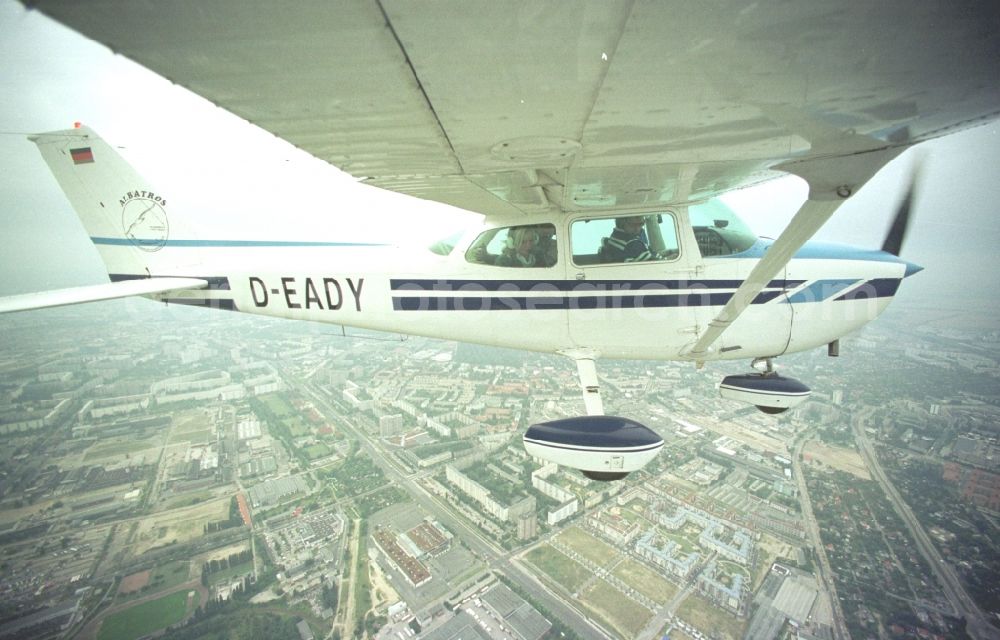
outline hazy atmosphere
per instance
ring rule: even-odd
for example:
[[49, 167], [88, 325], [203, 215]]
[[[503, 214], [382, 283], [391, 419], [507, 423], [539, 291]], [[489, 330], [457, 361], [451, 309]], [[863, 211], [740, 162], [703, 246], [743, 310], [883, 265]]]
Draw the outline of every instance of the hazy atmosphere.
[[[17, 3], [0, 0], [0, 296], [107, 282], [107, 271], [87, 233], [28, 135], [86, 124], [117, 150], [170, 202], [170, 220], [197, 219], [199, 244], [178, 236], [170, 274], [198, 267], [198, 280], [162, 285], [157, 302], [138, 297], [0, 315], [0, 640], [231, 640], [285, 638], [349, 640], [990, 640], [1000, 637], [1000, 226], [1000, 126], [997, 121], [925, 143], [894, 160], [844, 204], [815, 240], [878, 249], [917, 165], [923, 170], [902, 258], [925, 269], [902, 283], [886, 313], [869, 323], [892, 297], [904, 266], [884, 258], [799, 260], [768, 284], [716, 343], [696, 349], [756, 262], [745, 257], [765, 245], [713, 215], [682, 229], [668, 214], [646, 216], [645, 258], [610, 260], [604, 252], [626, 225], [639, 239], [642, 217], [573, 220], [571, 256], [556, 256], [555, 225], [516, 221], [483, 233], [459, 249], [376, 258], [389, 276], [361, 260], [368, 247], [329, 251], [325, 241], [428, 245], [480, 216], [371, 187]], [[723, 196], [757, 235], [776, 238], [806, 197], [804, 181], [790, 176]], [[160, 272], [149, 244], [134, 230], [157, 204], [133, 208], [129, 192], [112, 236], [95, 238], [118, 277]], [[320, 35], [344, 23], [349, 36], [389, 31], [393, 3], [310, 5], [327, 13]], [[106, 165], [75, 162], [91, 152], [71, 145], [73, 179], [86, 183]], [[656, 3], [592, 3], [584, 9], [621, 9], [631, 25]], [[293, 241], [322, 247], [235, 248], [230, 240]], [[776, 353], [779, 375], [748, 372], [756, 367]], [[289, 28], [282, 40], [299, 53], [302, 30]], [[552, 6], [525, 2], [520, 8], [532, 19]], [[238, 43], [260, 49], [234, 22]], [[108, 287], [164, 282], [141, 277]], [[396, 38], [384, 50], [413, 50]], [[596, 253], [578, 247], [589, 232]], [[254, 10], [286, 11], [262, 1]]]

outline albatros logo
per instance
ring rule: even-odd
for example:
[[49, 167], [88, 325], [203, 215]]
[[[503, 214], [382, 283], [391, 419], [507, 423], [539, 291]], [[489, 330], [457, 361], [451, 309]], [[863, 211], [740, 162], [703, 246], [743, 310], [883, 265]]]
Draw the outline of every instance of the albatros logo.
[[166, 200], [157, 194], [146, 191], [129, 191], [119, 200], [122, 208], [122, 229], [125, 237], [141, 250], [152, 252], [157, 251], [166, 245], [169, 235], [169, 227], [168, 218], [165, 210]]

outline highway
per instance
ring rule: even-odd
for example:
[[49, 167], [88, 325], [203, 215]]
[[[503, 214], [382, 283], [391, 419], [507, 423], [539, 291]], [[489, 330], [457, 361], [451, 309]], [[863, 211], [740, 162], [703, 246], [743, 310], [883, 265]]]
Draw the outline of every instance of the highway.
[[841, 605], [837, 593], [834, 575], [824, 548], [817, 523], [812, 510], [811, 502], [801, 465], [802, 453], [803, 448], [810, 438], [805, 436], [799, 438], [795, 445], [792, 456], [793, 473], [797, 483], [798, 487], [803, 520], [807, 525], [812, 546], [815, 551], [820, 566], [819, 576], [824, 586], [825, 592], [831, 600], [831, 605], [833, 609], [833, 632], [834, 640], [849, 640], [850, 636], [847, 630]]
[[946, 596], [958, 614], [965, 618], [967, 625], [966, 633], [978, 640], [994, 640], [1000, 637], [1000, 630], [988, 623], [986, 617], [965, 590], [953, 568], [946, 563], [930, 539], [923, 527], [884, 472], [878, 460], [872, 445], [865, 431], [867, 414], [863, 412], [858, 414], [852, 422], [857, 445], [872, 475], [881, 486], [892, 503], [895, 510], [907, 526], [921, 554], [934, 572], [943, 588]]

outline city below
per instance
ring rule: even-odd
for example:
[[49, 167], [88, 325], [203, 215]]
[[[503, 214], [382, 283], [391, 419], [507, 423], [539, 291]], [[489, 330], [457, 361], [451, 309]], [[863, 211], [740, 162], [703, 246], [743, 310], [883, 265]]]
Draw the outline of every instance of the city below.
[[778, 365], [814, 389], [809, 402], [779, 417], [719, 398], [718, 380], [747, 369], [748, 362], [707, 364], [599, 361], [606, 413], [642, 422], [666, 442], [655, 461], [620, 482], [599, 482], [527, 455], [520, 437], [531, 424], [584, 413], [574, 365], [567, 358], [226, 314], [135, 300], [3, 316], [0, 354], [0, 638], [70, 638], [96, 640], [227, 638], [352, 638], [454, 640], [630, 639], [634, 640], [1000, 638], [1000, 334], [992, 328], [954, 325], [940, 314], [896, 311], [843, 341], [838, 359], [820, 351], [778, 358]]

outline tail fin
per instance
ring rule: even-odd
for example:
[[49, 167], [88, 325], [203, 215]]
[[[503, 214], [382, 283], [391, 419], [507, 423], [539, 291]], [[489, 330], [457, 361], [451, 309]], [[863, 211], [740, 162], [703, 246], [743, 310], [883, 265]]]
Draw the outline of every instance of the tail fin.
[[193, 237], [168, 217], [168, 200], [137, 173], [116, 151], [88, 127], [72, 129], [35, 135], [30, 138], [37, 146], [98, 250], [112, 280], [173, 274], [177, 272], [178, 252], [170, 249], [172, 236], [192, 241]]

